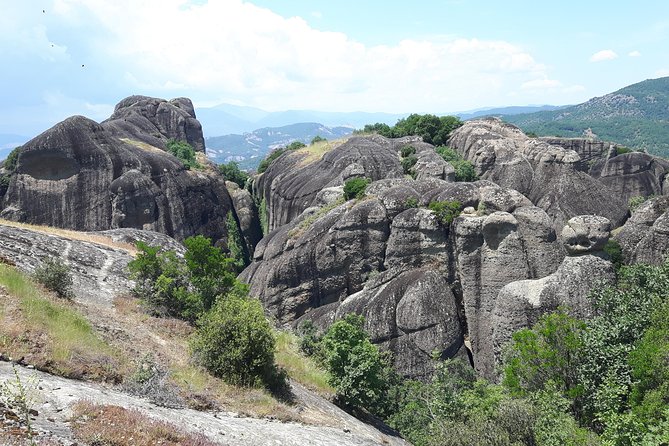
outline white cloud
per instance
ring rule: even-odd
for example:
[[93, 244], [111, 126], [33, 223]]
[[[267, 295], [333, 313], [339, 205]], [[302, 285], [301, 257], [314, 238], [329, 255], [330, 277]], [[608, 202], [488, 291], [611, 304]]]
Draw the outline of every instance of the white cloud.
[[628, 53], [629, 58], [630, 57], [640, 57], [641, 55], [641, 53], [637, 50], [635, 50]]
[[321, 19], [323, 16], [323, 14], [319, 11], [313, 11], [309, 14], [313, 17], [318, 18], [316, 19]]
[[552, 79], [536, 79], [534, 80], [528, 81], [522, 84], [520, 88], [528, 90], [531, 89], [542, 89], [562, 87], [562, 83], [560, 81]]
[[616, 59], [619, 56], [613, 50], [607, 49], [606, 50], [602, 50], [593, 54], [590, 58], [590, 62], [597, 62]]
[[655, 77], [664, 77], [669, 76], [669, 69], [665, 68], [664, 69], [660, 69], [658, 70], [654, 73]]

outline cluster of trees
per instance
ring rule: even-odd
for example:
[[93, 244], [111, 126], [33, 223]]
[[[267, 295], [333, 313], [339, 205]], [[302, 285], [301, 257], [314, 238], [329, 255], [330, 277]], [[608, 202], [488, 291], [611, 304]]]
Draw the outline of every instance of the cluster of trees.
[[542, 317], [533, 327], [516, 332], [504, 355], [500, 385], [477, 378], [469, 364], [457, 359], [436, 362], [436, 371], [432, 380], [427, 382], [401, 380], [392, 371], [387, 357], [372, 344], [364, 331], [362, 317], [350, 315], [334, 324], [320, 337], [309, 323], [302, 325], [302, 350], [319, 358], [331, 375], [331, 383], [343, 403], [367, 409], [379, 416], [417, 446], [444, 445], [538, 446], [545, 445], [630, 445], [655, 446], [669, 444], [669, 262], [659, 267], [640, 265], [620, 267], [617, 285], [595, 290], [591, 295], [597, 316], [585, 322], [572, 317], [563, 308]]
[[442, 145], [446, 143], [451, 132], [463, 124], [461, 120], [454, 116], [443, 116], [439, 117], [435, 115], [427, 114], [422, 115], [418, 114], [412, 114], [405, 118], [401, 119], [392, 127], [382, 123], [366, 125], [362, 130], [357, 131], [357, 133], [376, 133], [389, 138], [396, 138], [414, 135], [423, 137], [423, 141], [435, 145]]
[[265, 317], [261, 303], [256, 299], [248, 297], [248, 287], [237, 280], [235, 274], [235, 260], [227, 257], [221, 249], [212, 245], [210, 239], [199, 235], [185, 239], [186, 252], [182, 258], [173, 251], [164, 251], [141, 242], [137, 243], [138, 253], [135, 259], [129, 263], [129, 268], [136, 282], [135, 293], [143, 302], [148, 310], [156, 315], [181, 318], [196, 326], [190, 345], [194, 360], [209, 370], [212, 374], [233, 384], [250, 386], [261, 385], [280, 390], [285, 384], [285, 379], [274, 365], [275, 341], [271, 324]]

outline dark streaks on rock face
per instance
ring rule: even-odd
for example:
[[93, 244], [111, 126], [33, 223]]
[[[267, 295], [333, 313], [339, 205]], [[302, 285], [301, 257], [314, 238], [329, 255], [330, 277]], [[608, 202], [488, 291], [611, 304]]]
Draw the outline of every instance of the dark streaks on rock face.
[[[9, 186], [0, 203], [0, 217], [12, 220], [79, 230], [102, 230], [127, 227], [161, 232], [181, 240], [195, 234], [202, 234], [217, 241], [226, 236], [226, 214], [233, 207], [223, 178], [215, 172], [203, 171], [188, 171], [177, 158], [155, 147], [129, 144], [120, 140], [104, 126], [82, 116], [74, 116], [56, 125], [22, 146], [21, 155]], [[153, 103], [160, 100], [132, 97], [119, 104], [116, 111], [133, 109], [133, 116], [139, 116], [137, 103]], [[182, 131], [172, 127], [172, 117], [160, 124], [167, 135]], [[189, 100], [177, 100], [179, 113], [189, 114]], [[133, 127], [136, 134], [142, 134], [142, 128]]]
[[201, 124], [196, 119], [194, 108], [189, 98], [179, 98], [168, 101], [160, 99], [137, 95], [128, 97], [117, 104], [111, 117], [100, 124], [113, 135], [118, 138], [127, 138], [143, 142], [165, 150], [167, 140], [172, 139], [186, 141], [197, 151], [205, 152], [205, 147]]
[[403, 178], [398, 152], [403, 144], [400, 140], [392, 140], [379, 136], [372, 137], [353, 137], [341, 145], [326, 153], [321, 159], [305, 164], [305, 154], [301, 151], [286, 153], [274, 160], [265, 173], [258, 178], [256, 187], [260, 195], [266, 199], [269, 213], [269, 227], [270, 231], [292, 221], [306, 209], [314, 204], [318, 192], [328, 187], [343, 185], [346, 176], [350, 177], [350, 171], [355, 171], [355, 175], [377, 180], [385, 178]]

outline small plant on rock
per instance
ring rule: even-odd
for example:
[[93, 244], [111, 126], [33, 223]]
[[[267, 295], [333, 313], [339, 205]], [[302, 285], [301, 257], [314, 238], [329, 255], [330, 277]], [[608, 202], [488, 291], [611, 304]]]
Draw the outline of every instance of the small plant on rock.
[[73, 281], [69, 266], [68, 266], [59, 259], [47, 259], [38, 267], [34, 273], [34, 279], [49, 290], [54, 291], [60, 298], [72, 298], [72, 287]]
[[367, 178], [359, 178], [353, 178], [346, 181], [344, 187], [344, 196], [345, 200], [358, 199], [364, 197], [366, 189], [371, 180]]
[[458, 201], [437, 201], [431, 202], [428, 206], [429, 209], [433, 211], [437, 219], [442, 225], [446, 226], [450, 225], [457, 216], [459, 216], [462, 209], [462, 204]]

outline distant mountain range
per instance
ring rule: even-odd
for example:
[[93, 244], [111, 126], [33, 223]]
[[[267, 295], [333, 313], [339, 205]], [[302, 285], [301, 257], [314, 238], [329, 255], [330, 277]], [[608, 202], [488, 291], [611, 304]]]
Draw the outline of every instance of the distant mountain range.
[[196, 114], [203, 127], [204, 137], [212, 137], [220, 135], [239, 134], [256, 131], [258, 129], [282, 127], [298, 123], [319, 123], [328, 127], [342, 127], [361, 128], [366, 124], [380, 122], [391, 125], [395, 124], [397, 120], [409, 114], [402, 114], [357, 112], [332, 112], [308, 110], [294, 110], [271, 112], [252, 107], [240, 106], [228, 104], [221, 104], [210, 108], [196, 108]]
[[242, 169], [255, 169], [268, 152], [278, 147], [283, 147], [295, 141], [300, 141], [308, 145], [314, 137], [319, 136], [326, 139], [336, 139], [352, 133], [353, 128], [341, 126], [335, 127], [329, 127], [318, 123], [306, 122], [277, 127], [268, 127], [241, 134], [232, 134], [206, 138], [205, 143], [208, 157], [216, 162], [221, 163], [236, 161]]
[[616, 142], [632, 148], [646, 149], [649, 153], [669, 157], [669, 76], [645, 81], [628, 86], [609, 94], [591, 99], [584, 103], [555, 110], [508, 116], [503, 116], [504, 120], [518, 126], [526, 132], [533, 132], [540, 136], [578, 137], [593, 132], [598, 139]]

